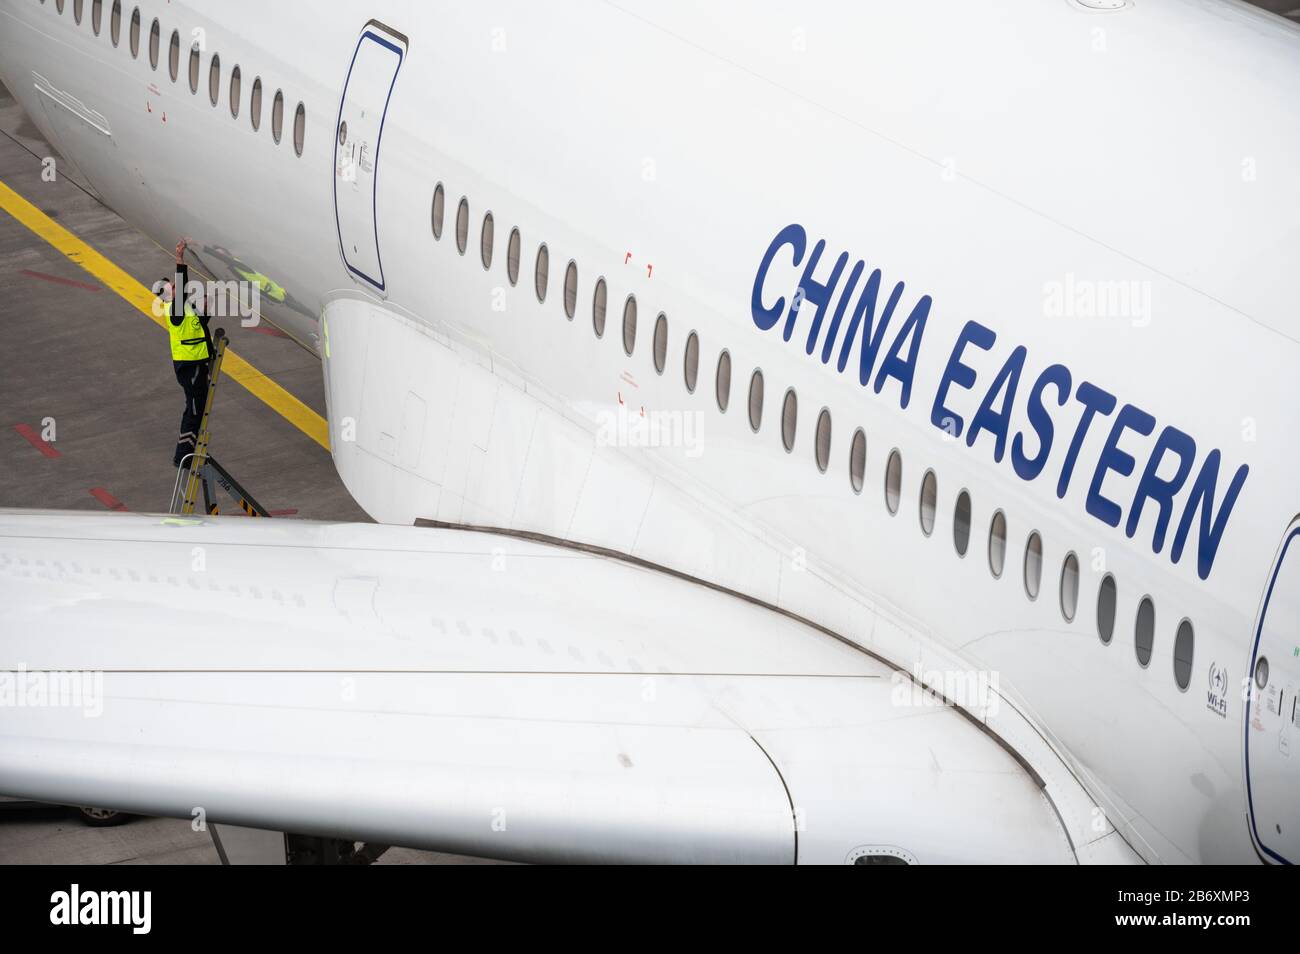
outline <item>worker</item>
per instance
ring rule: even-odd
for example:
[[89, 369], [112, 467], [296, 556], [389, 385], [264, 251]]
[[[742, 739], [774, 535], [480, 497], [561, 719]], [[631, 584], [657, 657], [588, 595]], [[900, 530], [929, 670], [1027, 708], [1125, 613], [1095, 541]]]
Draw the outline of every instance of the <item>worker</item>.
[[[160, 297], [163, 302], [163, 314], [166, 320], [175, 375], [185, 395], [185, 404], [181, 419], [180, 432], [172, 465], [178, 467], [189, 462], [186, 458], [194, 452], [203, 411], [207, 396], [211, 358], [214, 352], [205, 309], [200, 302], [197, 310], [187, 303], [185, 291], [189, 284], [184, 255], [188, 240], [182, 239], [175, 248], [175, 277], [161, 279]], [[175, 305], [179, 297], [181, 308]]]

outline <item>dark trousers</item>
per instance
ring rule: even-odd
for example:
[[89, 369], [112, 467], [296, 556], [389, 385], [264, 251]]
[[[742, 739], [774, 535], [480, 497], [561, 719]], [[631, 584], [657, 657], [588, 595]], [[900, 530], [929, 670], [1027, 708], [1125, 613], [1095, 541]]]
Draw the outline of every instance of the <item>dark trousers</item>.
[[207, 359], [192, 361], [173, 361], [176, 377], [185, 394], [185, 404], [181, 420], [180, 433], [174, 457], [173, 466], [179, 466], [186, 456], [194, 452], [208, 390], [210, 361]]

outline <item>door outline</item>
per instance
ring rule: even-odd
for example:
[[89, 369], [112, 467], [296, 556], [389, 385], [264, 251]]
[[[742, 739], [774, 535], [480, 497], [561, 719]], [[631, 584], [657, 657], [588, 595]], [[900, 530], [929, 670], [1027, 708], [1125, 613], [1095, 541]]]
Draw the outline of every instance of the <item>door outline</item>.
[[1288, 865], [1294, 863], [1267, 846], [1261, 837], [1256, 824], [1251, 780], [1250, 759], [1251, 711], [1258, 691], [1254, 677], [1263, 630], [1276, 583], [1287, 558], [1288, 550], [1300, 535], [1300, 515], [1289, 524], [1274, 563], [1257, 622], [1251, 652], [1249, 667], [1246, 676], [1249, 691], [1243, 715], [1243, 763], [1246, 787], [1250, 833], [1255, 847], [1277, 863]]
[[[375, 20], [370, 20], [364, 27], [355, 47], [341, 94], [334, 132], [332, 183], [337, 236], [341, 258], [348, 271], [382, 293], [386, 291], [386, 281], [384, 277], [378, 231], [377, 201], [379, 166], [382, 148], [382, 137], [392, 93], [409, 47], [408, 37]], [[348, 260], [339, 214], [338, 189], [339, 130], [356, 60], [367, 38], [398, 54], [398, 61], [385, 100], [383, 112], [380, 119], [374, 157], [374, 170], [371, 199], [376, 261], [379, 265], [379, 278], [374, 278], [353, 265]], [[399, 40], [404, 46], [399, 47], [393, 40]]]

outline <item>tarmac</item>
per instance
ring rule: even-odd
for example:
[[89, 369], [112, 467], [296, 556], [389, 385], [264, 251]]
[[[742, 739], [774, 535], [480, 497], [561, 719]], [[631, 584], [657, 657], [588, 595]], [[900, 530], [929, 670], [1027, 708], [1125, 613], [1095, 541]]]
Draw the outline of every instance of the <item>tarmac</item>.
[[[0, 208], [0, 507], [56, 510], [167, 512], [177, 472], [171, 465], [184, 401], [170, 362], [168, 339], [162, 327], [91, 272], [13, 215]], [[275, 519], [370, 520], [341, 485], [328, 450], [273, 406], [230, 377], [219, 385], [212, 421], [211, 452]], [[28, 219], [54, 222], [146, 287], [173, 269], [173, 257], [102, 204], [76, 168], [48, 145], [8, 92], [0, 84], [0, 183], [35, 207]], [[188, 820], [135, 818], [118, 827], [88, 828], [63, 808], [0, 804], [0, 864], [216, 864], [219, 860], [209, 835], [193, 831]], [[312, 415], [326, 416], [320, 359], [267, 323], [251, 329], [226, 321], [231, 350], [271, 381], [287, 403], [301, 402]], [[457, 856], [395, 848], [379, 859], [381, 864], [468, 862]], [[53, 182], [45, 175], [47, 157], [55, 159]]]
[[[176, 477], [171, 464], [184, 400], [171, 365], [167, 336], [157, 324], [12, 216], [0, 212], [0, 507], [166, 512]], [[352, 521], [369, 520], [344, 489], [327, 451], [229, 376], [220, 384], [212, 421], [212, 453], [273, 516]], [[175, 259], [94, 198], [74, 166], [46, 144], [6, 90], [0, 87], [0, 181], [147, 287], [172, 270]], [[326, 413], [320, 359], [267, 323], [244, 329], [237, 320], [224, 322], [232, 350], [322, 417]], [[55, 157], [56, 181], [44, 182], [42, 159]]]

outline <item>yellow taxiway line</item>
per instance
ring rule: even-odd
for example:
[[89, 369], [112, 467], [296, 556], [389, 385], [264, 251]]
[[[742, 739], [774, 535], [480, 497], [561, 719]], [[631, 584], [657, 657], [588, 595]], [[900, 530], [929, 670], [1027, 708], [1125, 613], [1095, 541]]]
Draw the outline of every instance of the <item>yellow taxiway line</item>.
[[[164, 318], [154, 312], [155, 297], [152, 291], [80, 238], [54, 221], [3, 182], [0, 182], [0, 208], [98, 280], [165, 330]], [[222, 372], [233, 379], [295, 427], [325, 449], [329, 449], [328, 424], [320, 415], [233, 351], [226, 350]]]

